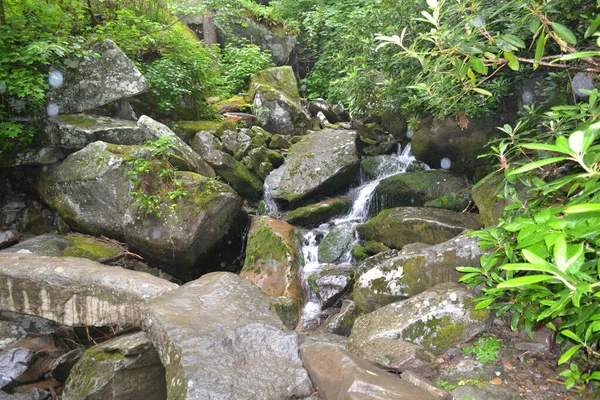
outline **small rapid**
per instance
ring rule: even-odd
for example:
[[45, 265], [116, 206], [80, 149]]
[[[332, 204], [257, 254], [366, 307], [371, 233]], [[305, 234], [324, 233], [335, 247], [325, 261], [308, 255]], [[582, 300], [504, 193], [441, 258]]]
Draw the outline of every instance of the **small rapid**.
[[331, 263], [319, 262], [319, 247], [326, 236], [334, 230], [351, 231], [353, 239], [349, 242], [344, 251], [333, 265], [347, 266], [352, 265], [353, 260], [351, 249], [358, 240], [355, 228], [359, 224], [365, 222], [369, 217], [369, 208], [376, 188], [381, 181], [391, 176], [406, 172], [411, 165], [417, 161], [411, 153], [411, 147], [409, 143], [403, 150], [399, 147], [397, 154], [386, 156], [379, 156], [381, 161], [378, 165], [376, 178], [366, 182], [361, 182], [361, 186], [351, 191], [350, 195], [354, 198], [351, 210], [346, 216], [334, 219], [314, 229], [307, 232], [303, 235], [303, 246], [304, 266], [301, 271], [300, 275], [305, 295], [305, 303], [302, 315], [302, 325], [304, 329], [316, 326], [320, 323], [317, 320], [322, 308], [320, 298], [313, 290], [308, 281], [309, 276], [317, 273], [323, 268]]

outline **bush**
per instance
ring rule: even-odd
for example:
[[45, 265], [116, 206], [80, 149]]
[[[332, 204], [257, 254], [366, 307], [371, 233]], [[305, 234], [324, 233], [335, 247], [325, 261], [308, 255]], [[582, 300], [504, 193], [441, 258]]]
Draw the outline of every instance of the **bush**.
[[224, 96], [230, 96], [245, 91], [248, 87], [251, 75], [274, 65], [269, 52], [263, 52], [257, 45], [246, 43], [238, 45], [230, 45], [226, 46], [222, 56], [221, 72], [222, 74], [222, 90]]

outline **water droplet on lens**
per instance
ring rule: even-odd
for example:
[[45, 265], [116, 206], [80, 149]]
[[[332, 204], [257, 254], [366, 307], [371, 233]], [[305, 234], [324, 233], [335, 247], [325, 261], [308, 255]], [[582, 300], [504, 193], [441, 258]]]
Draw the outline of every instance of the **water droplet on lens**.
[[451, 160], [448, 158], [443, 158], [441, 161], [441, 168], [447, 170], [449, 170], [451, 167]]
[[59, 111], [59, 109], [58, 105], [54, 103], [51, 103], [47, 105], [47, 112], [48, 116], [52, 117], [58, 115]]
[[2, 94], [6, 92], [6, 86], [5, 82], [0, 81], [0, 94]]
[[49, 75], [48, 79], [48, 83], [51, 88], [55, 89], [60, 87], [63, 83], [63, 75], [60, 71], [56, 70], [52, 70]]
[[414, 134], [412, 130], [409, 129], [408, 131], [407, 129], [406, 136], [409, 140], [410, 139], [412, 138]]

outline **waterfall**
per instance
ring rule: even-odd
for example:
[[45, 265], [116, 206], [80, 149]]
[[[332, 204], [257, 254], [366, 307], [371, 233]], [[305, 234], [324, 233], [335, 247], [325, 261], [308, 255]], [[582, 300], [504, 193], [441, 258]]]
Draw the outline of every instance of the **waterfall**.
[[[396, 155], [382, 156], [377, 171], [377, 177], [371, 181], [365, 182], [358, 188], [354, 190], [355, 198], [351, 209], [347, 215], [341, 218], [334, 219], [308, 232], [303, 235], [303, 246], [304, 266], [301, 272], [302, 283], [306, 297], [302, 316], [303, 328], [317, 324], [316, 319], [321, 311], [321, 305], [317, 294], [313, 291], [308, 282], [308, 276], [317, 273], [327, 264], [320, 263], [318, 259], [318, 248], [321, 241], [329, 232], [339, 226], [351, 224], [352, 228], [368, 219], [369, 207], [376, 188], [383, 179], [405, 172], [417, 160], [411, 153], [411, 147], [409, 143], [403, 151], [400, 146]], [[351, 249], [358, 240], [356, 232], [354, 242], [337, 262], [338, 265], [351, 265], [352, 261]], [[268, 200], [265, 195], [265, 202]]]
[[276, 216], [280, 214], [279, 213], [278, 207], [275, 201], [273, 200], [270, 189], [266, 181], [265, 180], [263, 187], [263, 200], [265, 208], [265, 215], [272, 215]]

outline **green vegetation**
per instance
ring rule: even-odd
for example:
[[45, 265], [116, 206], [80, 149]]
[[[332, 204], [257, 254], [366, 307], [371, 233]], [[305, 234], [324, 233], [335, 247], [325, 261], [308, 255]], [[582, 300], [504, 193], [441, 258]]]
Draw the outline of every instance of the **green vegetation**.
[[477, 360], [481, 361], [484, 365], [491, 361], [497, 360], [498, 356], [498, 352], [503, 346], [495, 336], [482, 335], [474, 344], [472, 347], [468, 346], [462, 348], [463, 354], [475, 354]]

